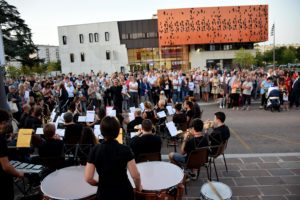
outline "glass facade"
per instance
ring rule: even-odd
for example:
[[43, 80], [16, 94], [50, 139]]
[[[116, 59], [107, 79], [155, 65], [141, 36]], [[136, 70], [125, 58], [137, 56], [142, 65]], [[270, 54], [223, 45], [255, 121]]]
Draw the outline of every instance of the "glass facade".
[[188, 49], [188, 46], [176, 46], [172, 47], [149, 48], [128, 49], [128, 59], [131, 71], [143, 70], [158, 69], [181, 69], [184, 71], [190, 69]]

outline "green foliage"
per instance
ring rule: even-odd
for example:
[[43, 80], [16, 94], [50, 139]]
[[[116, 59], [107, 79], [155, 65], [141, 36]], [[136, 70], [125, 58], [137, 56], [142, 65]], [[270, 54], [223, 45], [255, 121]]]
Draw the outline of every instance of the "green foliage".
[[47, 67], [47, 71], [49, 72], [56, 71], [61, 71], [61, 63], [59, 62], [49, 62]]
[[7, 68], [6, 66], [6, 71], [8, 76], [15, 78], [19, 77], [21, 74], [21, 70], [19, 68], [12, 66], [8, 66]]
[[246, 51], [244, 51], [246, 50], [242, 48], [237, 52], [236, 52], [234, 61], [233, 62], [241, 67], [245, 68], [249, 68], [253, 65], [255, 61], [254, 57], [250, 52]]
[[45, 74], [47, 71], [47, 65], [45, 64], [41, 64], [43, 65], [36, 65], [32, 67], [32, 71], [35, 73], [39, 74], [40, 75]]
[[32, 70], [29, 66], [21, 66], [20, 71], [22, 75], [33, 75], [34, 74]]
[[38, 59], [33, 59], [28, 56], [34, 52], [38, 49], [33, 43], [32, 38], [31, 40], [32, 34], [30, 28], [26, 25], [24, 20], [20, 18], [20, 14], [17, 10], [16, 7], [9, 4], [5, 0], [0, 0], [0, 22], [2, 30], [3, 36], [3, 40], [6, 57], [7, 61], [15, 59], [23, 64], [21, 65], [34, 66], [38, 61]]
[[[296, 48], [294, 47], [290, 47], [288, 48], [284, 46], [275, 49], [275, 60], [276, 64], [280, 65], [281, 64], [296, 63], [300, 61], [300, 47]], [[257, 65], [262, 67], [261, 62], [262, 59], [262, 63], [267, 63], [272, 64], [273, 62], [273, 50], [268, 50], [270, 51], [266, 51], [262, 54], [260, 53], [256, 54], [255, 60]]]

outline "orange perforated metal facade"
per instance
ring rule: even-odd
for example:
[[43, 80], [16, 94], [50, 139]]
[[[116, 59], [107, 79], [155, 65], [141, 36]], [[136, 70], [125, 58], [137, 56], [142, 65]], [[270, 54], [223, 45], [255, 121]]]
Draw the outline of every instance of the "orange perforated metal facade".
[[192, 44], [228, 43], [251, 42], [259, 42], [268, 40], [268, 5], [253, 5], [249, 6], [239, 6], [217, 7], [195, 8], [171, 9], [158, 10], [157, 14], [158, 18], [159, 46], [187, 45]]

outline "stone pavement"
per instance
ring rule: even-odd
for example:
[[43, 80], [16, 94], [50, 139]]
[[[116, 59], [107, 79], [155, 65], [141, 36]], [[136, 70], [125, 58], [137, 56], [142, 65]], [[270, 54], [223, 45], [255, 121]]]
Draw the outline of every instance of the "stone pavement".
[[[216, 161], [219, 178], [219, 181], [225, 183], [232, 189], [233, 195], [233, 200], [253, 200], [300, 200], [300, 153], [283, 153], [281, 154], [231, 154], [225, 155], [228, 167], [228, 172], [226, 172], [225, 166], [223, 160], [218, 158]], [[187, 183], [188, 194], [183, 199], [200, 199], [200, 191], [202, 184], [206, 182], [206, 170], [203, 166], [200, 173], [199, 179], [195, 181], [192, 180]], [[212, 176], [213, 180], [216, 180], [215, 174], [212, 167]]]

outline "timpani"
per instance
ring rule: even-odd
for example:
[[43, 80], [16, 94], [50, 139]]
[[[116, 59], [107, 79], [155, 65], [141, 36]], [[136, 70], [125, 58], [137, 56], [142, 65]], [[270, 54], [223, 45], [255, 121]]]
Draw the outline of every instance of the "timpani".
[[[93, 199], [95, 196], [97, 191], [97, 187], [89, 185], [85, 180], [84, 176], [85, 166], [73, 166], [71, 167], [67, 167], [56, 171], [50, 174], [42, 181], [41, 186], [41, 190], [45, 198], [62, 200], [73, 199]], [[95, 179], [98, 180], [98, 176], [95, 172]]]

